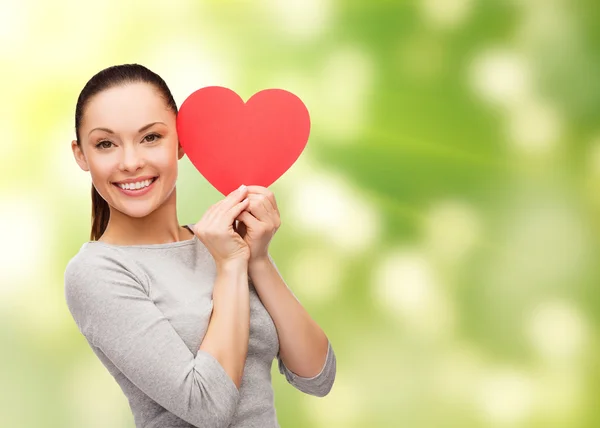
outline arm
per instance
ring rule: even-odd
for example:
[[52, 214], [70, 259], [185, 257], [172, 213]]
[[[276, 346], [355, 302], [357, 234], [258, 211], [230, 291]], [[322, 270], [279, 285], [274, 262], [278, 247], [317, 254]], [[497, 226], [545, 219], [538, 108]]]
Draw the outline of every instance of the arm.
[[248, 349], [250, 315], [248, 278], [246, 265], [236, 265], [225, 265], [218, 272], [213, 292], [213, 310], [207, 331], [199, 349], [212, 355], [219, 361], [238, 388], [240, 387]]
[[280, 350], [277, 357], [280, 373], [284, 374], [288, 382], [301, 391], [312, 395], [321, 397], [327, 395], [333, 386], [336, 370], [336, 359], [330, 342], [320, 327], [309, 315], [298, 300], [287, 286], [279, 273], [272, 259], [269, 254], [268, 259], [256, 260], [249, 265], [249, 274], [260, 298], [273, 320], [277, 330], [280, 346]]
[[[231, 378], [221, 364], [211, 353], [201, 350], [194, 356], [166, 318], [149, 296], [149, 291], [145, 282], [140, 280], [144, 273], [136, 275], [125, 267], [117, 257], [99, 254], [92, 257], [74, 259], [68, 265], [65, 272], [65, 295], [68, 307], [82, 334], [105, 354], [122, 373], [147, 395], [166, 409], [187, 422], [196, 426], [227, 427], [230, 423], [237, 407], [239, 392]], [[226, 280], [219, 278], [219, 282]]]

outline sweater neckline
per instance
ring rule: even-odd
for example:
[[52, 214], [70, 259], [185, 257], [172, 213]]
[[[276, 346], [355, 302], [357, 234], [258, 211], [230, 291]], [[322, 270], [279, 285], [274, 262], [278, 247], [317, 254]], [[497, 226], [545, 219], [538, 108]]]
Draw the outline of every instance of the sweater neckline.
[[97, 241], [89, 241], [83, 244], [84, 247], [89, 246], [95, 246], [99, 245], [111, 248], [127, 249], [132, 248], [157, 249], [173, 248], [185, 246], [192, 245], [196, 244], [199, 240], [198, 238], [191, 228], [192, 225], [187, 224], [182, 226], [185, 227], [193, 233], [193, 237], [189, 239], [185, 240], [167, 243], [147, 244], [123, 245], [111, 244], [103, 242]]

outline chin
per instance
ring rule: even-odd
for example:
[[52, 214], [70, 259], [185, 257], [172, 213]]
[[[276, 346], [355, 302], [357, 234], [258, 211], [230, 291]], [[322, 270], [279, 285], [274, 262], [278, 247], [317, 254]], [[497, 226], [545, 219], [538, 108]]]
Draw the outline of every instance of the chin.
[[131, 218], [143, 218], [153, 213], [160, 205], [156, 203], [155, 198], [150, 198], [146, 200], [126, 200], [119, 198], [112, 198], [110, 205], [119, 212]]
[[130, 206], [134, 204], [128, 204], [128, 206], [124, 207], [117, 205], [112, 207], [120, 212], [125, 215], [132, 218], [142, 218], [146, 217], [151, 214], [155, 211], [155, 207], [147, 203], [144, 207], [141, 203], [139, 207]]

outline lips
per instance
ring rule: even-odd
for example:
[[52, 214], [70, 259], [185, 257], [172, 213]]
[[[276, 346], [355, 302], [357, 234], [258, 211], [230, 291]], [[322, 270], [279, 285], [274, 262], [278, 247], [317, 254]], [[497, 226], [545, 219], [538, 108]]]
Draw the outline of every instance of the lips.
[[139, 196], [143, 195], [147, 193], [152, 189], [153, 189], [154, 185], [158, 179], [158, 177], [154, 177], [153, 179], [152, 177], [152, 182], [148, 186], [138, 189], [125, 189], [121, 188], [118, 184], [114, 183], [112, 183], [116, 188], [124, 194], [128, 196]]

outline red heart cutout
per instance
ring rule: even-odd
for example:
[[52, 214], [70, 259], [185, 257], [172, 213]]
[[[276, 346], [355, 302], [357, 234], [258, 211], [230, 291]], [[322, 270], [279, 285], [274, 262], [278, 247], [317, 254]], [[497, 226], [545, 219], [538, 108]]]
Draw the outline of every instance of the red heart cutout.
[[289, 169], [301, 154], [307, 143], [310, 130], [310, 118], [306, 105], [295, 95], [282, 89], [267, 89], [256, 93], [245, 104], [239, 95], [227, 88], [216, 86], [202, 88], [194, 92], [184, 101], [179, 110], [177, 118], [177, 130], [180, 143], [193, 165], [217, 190], [226, 195], [237, 188], [242, 184], [268, 187]]

